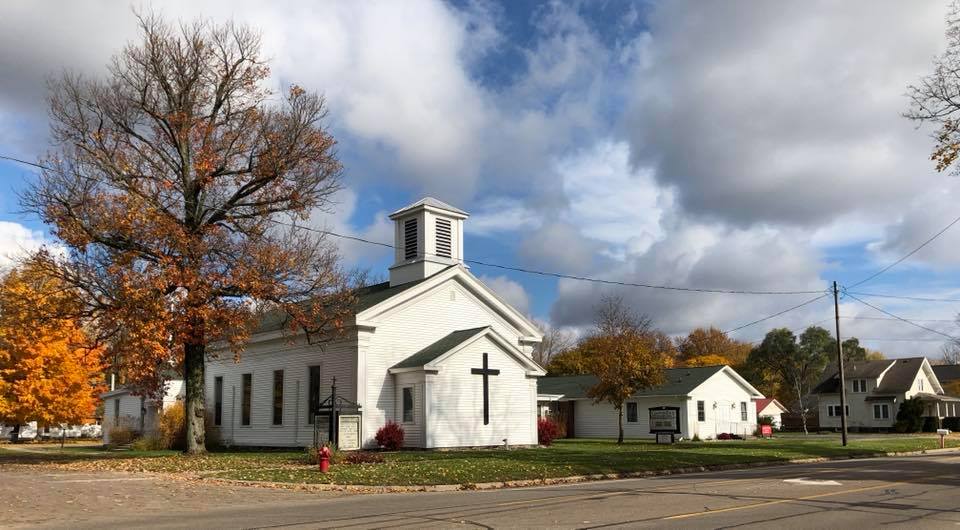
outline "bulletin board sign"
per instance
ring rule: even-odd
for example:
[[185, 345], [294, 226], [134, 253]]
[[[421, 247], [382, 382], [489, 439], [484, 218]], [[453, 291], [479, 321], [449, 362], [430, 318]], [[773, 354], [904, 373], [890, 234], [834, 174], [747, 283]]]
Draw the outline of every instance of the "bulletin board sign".
[[649, 420], [650, 432], [654, 434], [659, 433], [671, 433], [678, 434], [681, 432], [680, 425], [680, 407], [660, 406], [662, 407], [653, 407], [649, 408]]

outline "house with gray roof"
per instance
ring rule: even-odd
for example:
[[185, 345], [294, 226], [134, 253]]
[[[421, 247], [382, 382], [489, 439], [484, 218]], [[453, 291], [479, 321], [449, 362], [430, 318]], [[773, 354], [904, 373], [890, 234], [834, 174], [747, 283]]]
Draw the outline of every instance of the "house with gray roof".
[[[893, 427], [900, 404], [907, 399], [918, 396], [925, 404], [925, 416], [941, 419], [960, 415], [960, 399], [946, 395], [934, 369], [925, 357], [850, 362], [844, 368], [847, 427], [855, 431], [885, 431]], [[812, 392], [819, 397], [820, 428], [840, 428], [840, 383], [839, 370], [834, 366], [829, 366]]]
[[[626, 438], [652, 438], [657, 430], [656, 417], [662, 410], [677, 410], [678, 424], [674, 434], [687, 439], [697, 436], [702, 439], [712, 439], [721, 433], [751, 435], [757, 426], [755, 401], [765, 398], [760, 392], [729, 366], [709, 366], [705, 367], [674, 368], [665, 370], [663, 384], [639, 391], [626, 402], [624, 408], [624, 433]], [[608, 403], [596, 403], [587, 393], [599, 380], [593, 375], [545, 377], [538, 380], [538, 398], [541, 416], [550, 415], [565, 423], [568, 437], [605, 438], [618, 436], [618, 411]]]

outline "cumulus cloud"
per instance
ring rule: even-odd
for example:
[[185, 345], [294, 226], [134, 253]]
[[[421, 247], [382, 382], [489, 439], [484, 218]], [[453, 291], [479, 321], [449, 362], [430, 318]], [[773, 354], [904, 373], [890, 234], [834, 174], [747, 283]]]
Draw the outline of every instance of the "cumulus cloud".
[[505, 276], [481, 276], [478, 278], [500, 296], [503, 300], [522, 313], [529, 314], [530, 304], [529, 296], [523, 286], [519, 283]]
[[41, 231], [32, 230], [18, 223], [4, 221], [0, 221], [0, 269], [6, 268], [25, 255], [38, 250], [43, 246], [50, 243]]
[[905, 194], [938, 180], [927, 159], [929, 140], [899, 115], [906, 107], [905, 87], [929, 69], [930, 59], [943, 48], [944, 4], [828, 2], [665, 2], [656, 5], [650, 19], [649, 63], [637, 70], [630, 113], [624, 124], [636, 165], [656, 167], [657, 180], [677, 188], [679, 201], [688, 213], [748, 226], [758, 222], [819, 226], [855, 209], [878, 209], [899, 203]]

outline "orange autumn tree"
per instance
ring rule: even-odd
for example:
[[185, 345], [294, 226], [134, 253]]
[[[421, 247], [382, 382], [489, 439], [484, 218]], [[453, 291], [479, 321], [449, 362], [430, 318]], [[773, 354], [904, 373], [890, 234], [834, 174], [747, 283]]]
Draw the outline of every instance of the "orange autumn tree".
[[327, 111], [322, 97], [295, 86], [282, 95], [268, 90], [269, 66], [261, 56], [259, 35], [249, 28], [228, 23], [219, 26], [206, 21], [170, 24], [154, 15], [139, 16], [141, 38], [111, 59], [105, 79], [88, 79], [66, 74], [53, 83], [50, 108], [56, 152], [41, 162], [46, 168], [22, 201], [27, 210], [37, 213], [68, 249], [68, 259], [45, 258], [47, 270], [84, 293], [83, 313], [111, 343], [113, 363], [121, 365], [127, 383], [142, 394], [158, 393], [172, 364], [185, 378], [187, 453], [204, 453], [204, 363], [212, 343], [225, 345], [236, 357], [266, 310], [287, 314], [290, 325], [313, 332], [333, 333], [343, 327], [353, 298], [334, 244], [300, 226], [316, 210], [329, 209], [342, 169], [334, 153], [335, 141], [323, 125]]
[[707, 366], [723, 364], [738, 367], [744, 364], [752, 348], [750, 344], [733, 339], [717, 328], [712, 327], [708, 328], [696, 328], [685, 337], [676, 339], [677, 357], [677, 366]]
[[604, 298], [598, 308], [596, 326], [592, 333], [583, 339], [577, 347], [588, 372], [596, 376], [599, 382], [587, 390], [587, 395], [597, 403], [608, 402], [618, 412], [618, 444], [622, 444], [624, 439], [623, 418], [625, 401], [636, 393], [662, 384], [665, 369], [671, 366], [674, 354], [673, 345], [669, 337], [654, 328], [650, 319], [633, 313], [624, 303], [621, 298]]
[[85, 331], [79, 321], [68, 315], [80, 304], [74, 292], [61, 281], [47, 275], [39, 268], [28, 263], [22, 267], [11, 270], [0, 281], [0, 422], [17, 426], [33, 421], [43, 425], [80, 422], [94, 413], [102, 386], [101, 360], [103, 351], [101, 347], [94, 347], [92, 339]]

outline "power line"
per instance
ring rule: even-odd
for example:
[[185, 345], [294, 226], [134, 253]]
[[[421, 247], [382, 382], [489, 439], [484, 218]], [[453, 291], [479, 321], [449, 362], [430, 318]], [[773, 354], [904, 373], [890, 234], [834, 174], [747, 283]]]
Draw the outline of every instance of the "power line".
[[724, 332], [725, 334], [729, 334], [753, 325], [769, 320], [795, 310], [803, 307], [826, 297], [830, 295], [827, 292], [816, 297], [771, 315], [745, 324]]
[[858, 292], [854, 291], [850, 292], [845, 290], [845, 294], [869, 297], [895, 299], [912, 301], [933, 302], [947, 302], [960, 303], [960, 299], [950, 298], [916, 297], [914, 296], [905, 296], [880, 293], [872, 293]]
[[[609, 285], [674, 291], [723, 294], [762, 295], [786, 295], [815, 294], [823, 292], [818, 290], [802, 290], [792, 291], [719, 289], [686, 287], [611, 280], [569, 274], [516, 267], [472, 259], [462, 259], [465, 263], [529, 274]], [[314, 228], [307, 226], [287, 223], [269, 218], [264, 218], [268, 221], [279, 225], [306, 230], [325, 235], [393, 249], [396, 247], [391, 244]], [[49, 171], [60, 172], [59, 170], [42, 165], [3, 155], [0, 158], [9, 160]], [[209, 209], [224, 212], [228, 212], [221, 208], [210, 206]], [[437, 256], [430, 253], [423, 253], [419, 255], [426, 255]]]
[[849, 297], [863, 304], [889, 316], [901, 321], [942, 336], [952, 340], [958, 340], [952, 336], [937, 330], [917, 323], [901, 317], [881, 308], [871, 304], [849, 293], [844, 293]]
[[[889, 317], [875, 317], [853, 316], [845, 316], [841, 315], [840, 319], [857, 320], [866, 320], [889, 321], [896, 321], [900, 319]], [[934, 322], [953, 323], [957, 323], [957, 319], [929, 319], [907, 318], [907, 320], [918, 322]]]
[[925, 241], [920, 245], [897, 260], [869, 276], [849, 286], [851, 288], [858, 286], [871, 280], [884, 273], [910, 257], [936, 239], [960, 221], [960, 217], [957, 217], [945, 227]]
[[936, 342], [941, 343], [945, 341], [943, 339], [925, 338], [869, 338], [851, 337], [856, 338], [860, 341], [874, 341], [897, 342]]

